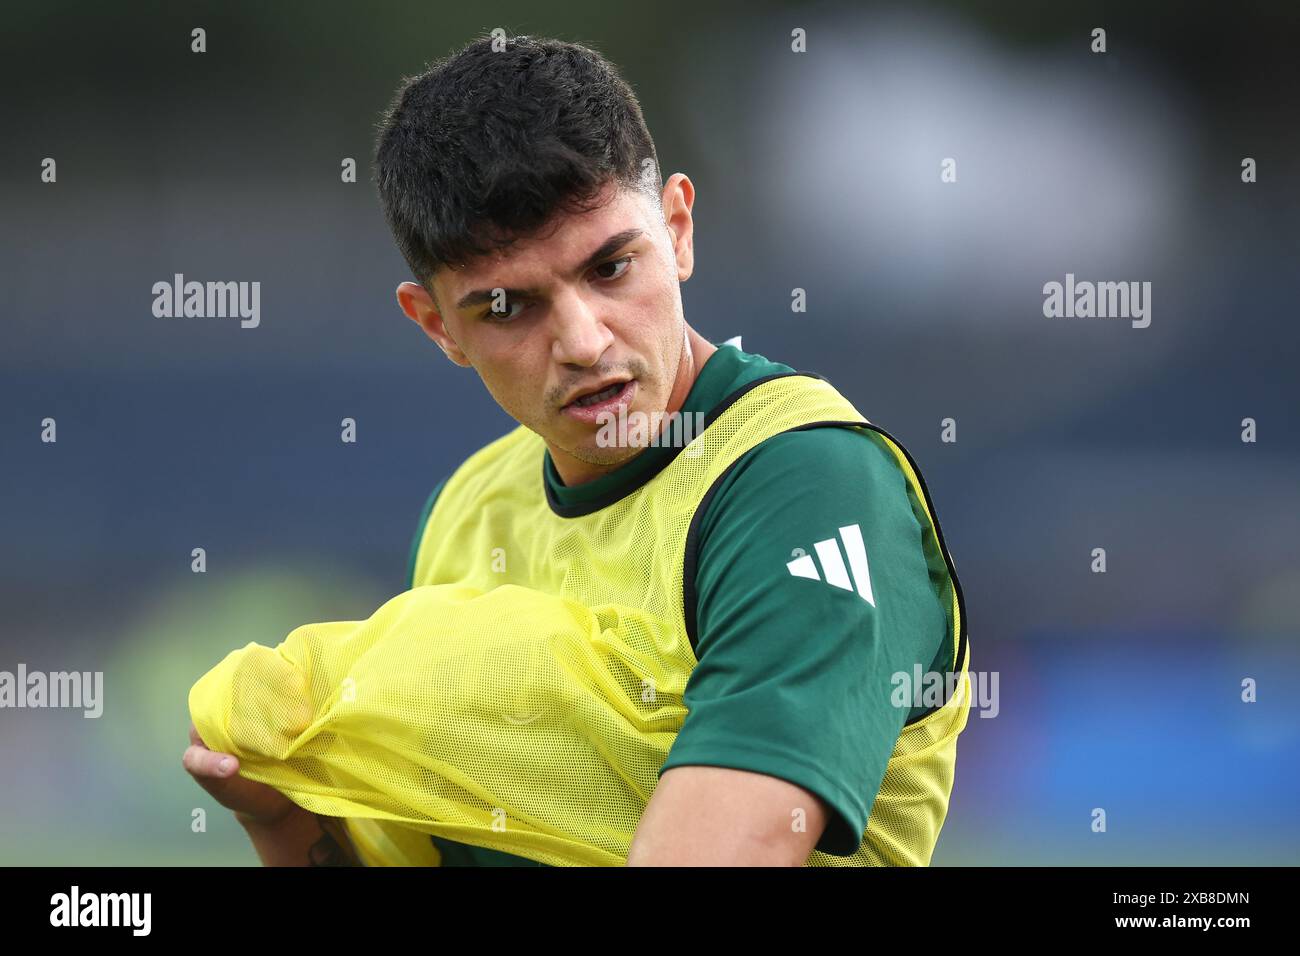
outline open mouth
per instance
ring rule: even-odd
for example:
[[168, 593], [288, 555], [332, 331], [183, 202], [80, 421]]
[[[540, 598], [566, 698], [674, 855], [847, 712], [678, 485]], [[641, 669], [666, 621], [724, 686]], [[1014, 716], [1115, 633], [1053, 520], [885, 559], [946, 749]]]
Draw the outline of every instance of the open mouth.
[[598, 404], [612, 398], [624, 389], [626, 382], [617, 382], [597, 392], [586, 395], [574, 400], [571, 404], [578, 407], [587, 407]]
[[613, 413], [623, 404], [630, 404], [636, 388], [636, 379], [613, 383], [597, 391], [581, 396], [564, 406], [561, 413], [577, 421], [592, 424], [599, 423], [602, 415]]

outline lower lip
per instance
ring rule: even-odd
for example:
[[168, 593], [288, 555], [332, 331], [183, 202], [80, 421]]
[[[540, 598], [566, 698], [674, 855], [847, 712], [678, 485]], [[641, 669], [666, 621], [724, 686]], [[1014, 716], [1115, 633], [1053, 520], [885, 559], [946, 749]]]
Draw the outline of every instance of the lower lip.
[[601, 424], [598, 420], [602, 415], [616, 414], [620, 406], [630, 404], [636, 389], [636, 380], [633, 379], [623, 385], [621, 389], [611, 397], [593, 405], [581, 406], [572, 403], [563, 407], [561, 412], [567, 417], [581, 423], [594, 425]]

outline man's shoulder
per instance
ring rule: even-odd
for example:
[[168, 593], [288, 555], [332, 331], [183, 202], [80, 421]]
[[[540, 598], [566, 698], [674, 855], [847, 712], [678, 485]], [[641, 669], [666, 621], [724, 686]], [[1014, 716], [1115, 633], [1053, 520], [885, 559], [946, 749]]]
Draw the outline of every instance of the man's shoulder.
[[752, 506], [761, 510], [766, 508], [765, 500], [783, 501], [789, 506], [799, 507], [801, 503], [815, 503], [819, 495], [839, 490], [873, 496], [897, 494], [905, 496], [908, 486], [907, 479], [891, 446], [897, 444], [872, 428], [840, 423], [828, 423], [790, 430], [773, 435], [738, 457], [718, 483], [714, 498], [745, 496], [753, 499]]
[[473, 452], [449, 472], [445, 473], [428, 494], [419, 515], [408, 555], [406, 579], [408, 588], [412, 586], [419, 550], [430, 519], [438, 503], [466, 489], [482, 488], [481, 476], [508, 469], [512, 458], [540, 455], [544, 445], [539, 436], [524, 426], [519, 425]]
[[780, 433], [747, 452], [721, 477], [695, 517], [698, 527], [687, 561], [696, 595], [704, 596], [724, 578], [772, 582], [770, 575], [816, 576], [820, 580], [842, 579], [837, 566], [814, 573], [808, 561], [832, 561], [841, 548], [864, 548], [876, 566], [882, 561], [891, 566], [881, 571], [888, 586], [925, 598], [929, 587], [942, 588], [947, 571], [935, 538], [930, 535], [926, 507], [903, 467], [892, 439], [863, 426], [827, 426]]
[[520, 424], [469, 454], [447, 474], [445, 482], [450, 488], [465, 481], [480, 485], [482, 476], [496, 473], [508, 469], [512, 464], [517, 465], [527, 463], [530, 467], [545, 451], [545, 443], [534, 431]]
[[710, 363], [717, 361], [716, 374], [718, 381], [719, 396], [724, 400], [736, 392], [753, 387], [756, 383], [769, 378], [801, 374], [794, 367], [771, 359], [759, 353], [743, 351], [735, 342], [721, 346], [710, 358]]

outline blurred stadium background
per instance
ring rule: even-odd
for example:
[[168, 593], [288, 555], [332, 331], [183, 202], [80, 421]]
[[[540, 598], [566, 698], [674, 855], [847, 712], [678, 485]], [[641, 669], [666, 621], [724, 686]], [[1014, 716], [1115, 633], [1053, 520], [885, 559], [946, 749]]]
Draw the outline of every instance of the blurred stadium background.
[[[824, 375], [909, 448], [923, 468], [969, 601], [974, 669], [1000, 672], [1000, 715], [972, 720], [960, 743], [957, 783], [935, 864], [1297, 862], [1300, 714], [1286, 695], [1300, 660], [1300, 407], [1297, 241], [1300, 236], [1300, 7], [1284, 3], [1096, 5], [1031, 3], [608, 4], [280, 3], [97, 4], [8, 2], [0, 42], [0, 272], [0, 669], [104, 670], [106, 704], [99, 721], [68, 711], [0, 710], [0, 864], [232, 864], [256, 862], [240, 829], [182, 772], [188, 686], [228, 650], [252, 640], [273, 645], [301, 622], [361, 618], [402, 587], [408, 544], [427, 491], [468, 453], [512, 426], [471, 372], [455, 369], [396, 307], [392, 289], [407, 277], [368, 178], [374, 125], [401, 78], [492, 27], [584, 41], [612, 58], [639, 94], [666, 173], [686, 171], [696, 183], [697, 272], [683, 290], [688, 320], [715, 343], [741, 333], [745, 349]], [[1152, 325], [1044, 319], [1041, 286], [1070, 272], [1082, 279], [1152, 281]], [[155, 319], [150, 288], [179, 272], [201, 280], [260, 280], [262, 322]], [[358, 159], [359, 183], [339, 182], [341, 158]], [[45, 156], [58, 159], [57, 187], [38, 181]], [[207, 29], [208, 53], [189, 53], [191, 27]], [[790, 314], [791, 288], [808, 290], [808, 314]], [[1258, 703], [1240, 703], [1241, 678], [1259, 680]], [[57, 418], [58, 444], [39, 443], [40, 421]], [[789, 53], [792, 28], [808, 30], [808, 54]], [[942, 158], [958, 159], [958, 183], [939, 183]], [[207, 548], [207, 574], [190, 573], [191, 548]], [[339, 442], [341, 418], [357, 419], [358, 443]], [[1107, 548], [1108, 573], [1089, 572], [1092, 548]], [[1089, 32], [1107, 29], [1108, 53], [1091, 54]], [[1108, 833], [1090, 832], [1092, 807], [1107, 809]], [[192, 808], [208, 808], [208, 832], [191, 833]], [[1245, 416], [1258, 420], [1258, 444], [1238, 439]], [[1240, 182], [1245, 156], [1258, 160], [1259, 183]], [[939, 442], [944, 417], [957, 419], [958, 442]]]

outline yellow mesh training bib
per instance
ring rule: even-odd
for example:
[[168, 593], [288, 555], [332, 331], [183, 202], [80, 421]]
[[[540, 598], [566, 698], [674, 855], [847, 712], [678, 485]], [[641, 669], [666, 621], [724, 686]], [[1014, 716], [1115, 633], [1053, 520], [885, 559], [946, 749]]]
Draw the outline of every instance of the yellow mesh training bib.
[[903, 448], [869, 423], [827, 381], [804, 374], [783, 374], [751, 382], [711, 414], [708, 426], [649, 480], [622, 499], [588, 513], [568, 512], [548, 502], [542, 477], [545, 443], [523, 425], [471, 456], [447, 481], [428, 519], [416, 558], [414, 588], [391, 600], [365, 621], [300, 626], [274, 650], [254, 644], [233, 652], [193, 687], [190, 714], [208, 747], [240, 756], [244, 776], [270, 784], [310, 811], [343, 818], [367, 865], [436, 865], [440, 859], [427, 834], [556, 865], [621, 865], [686, 712], [682, 694], [694, 665], [694, 539], [702, 502], [731, 465], [766, 438], [794, 429], [825, 425], [871, 428], [884, 437], [925, 509], [951, 577], [953, 694], [944, 705], [902, 729], [857, 851], [848, 858], [813, 852], [807, 865], [926, 865], [947, 812], [959, 735], [969, 714], [968, 649], [960, 590], [919, 475]]

